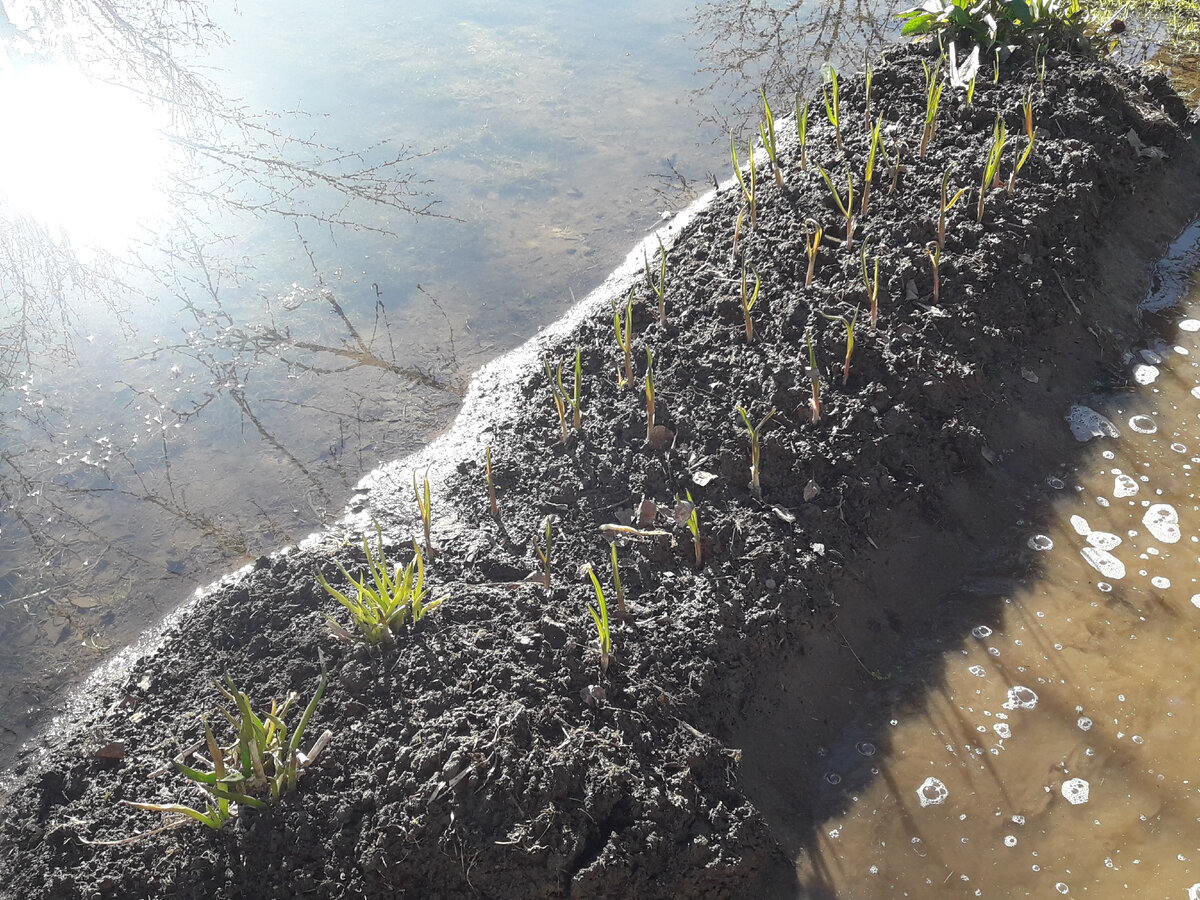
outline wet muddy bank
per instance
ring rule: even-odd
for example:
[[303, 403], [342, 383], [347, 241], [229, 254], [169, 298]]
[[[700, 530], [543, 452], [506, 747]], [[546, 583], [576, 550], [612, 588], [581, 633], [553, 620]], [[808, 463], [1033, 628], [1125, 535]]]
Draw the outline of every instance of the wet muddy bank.
[[[1049, 59], [1043, 84], [1032, 60], [1015, 60], [998, 84], [978, 83], [973, 100], [947, 86], [936, 137], [918, 158], [925, 89], [920, 55], [904, 49], [874, 70], [871, 105], [898, 173], [878, 160], [867, 211], [856, 216], [852, 250], [818, 162], [843, 192], [849, 172], [858, 208], [870, 143], [863, 78], [841, 79], [842, 147], [816, 101], [810, 116], [806, 168], [794, 141], [782, 150], [782, 186], [760, 165], [756, 215], [733, 236], [745, 198], [730, 184], [662, 236], [668, 250], [665, 321], [635, 259], [602, 294], [474, 383], [461, 421], [429, 451], [368, 478], [350, 522], [384, 526], [396, 559], [421, 531], [412, 497], [412, 467], [436, 485], [428, 583], [444, 604], [393, 648], [371, 652], [330, 639], [325, 616], [346, 620], [315, 580], [319, 571], [338, 583], [334, 559], [361, 571], [364, 555], [334, 535], [263, 560], [194, 603], [159, 644], [57, 736], [54, 753], [24, 759], [0, 819], [0, 882], [9, 896], [637, 896], [784, 895], [797, 892], [790, 858], [805, 843], [815, 801], [806, 790], [822, 750], [868, 695], [898, 703], [919, 690], [922, 658], [962, 626], [946, 610], [987, 618], [987, 591], [963, 598], [963, 579], [990, 566], [994, 537], [1010, 527], [1030, 487], [1078, 447], [1062, 419], [1071, 402], [1121, 376], [1120, 352], [1139, 332], [1134, 313], [1151, 262], [1198, 207], [1197, 156], [1187, 110], [1162, 78], [1093, 62]], [[333, 742], [292, 794], [266, 812], [244, 811], [219, 833], [192, 824], [155, 833], [163, 818], [120, 801], [202, 802], [181, 775], [155, 773], [202, 735], [197, 717], [221, 705], [212, 681], [226, 672], [258, 702], [315, 690], [323, 651], [332, 677], [306, 740], [329, 728]], [[594, 565], [614, 605], [608, 539], [614, 536], [630, 617], [613, 626], [614, 660], [603, 673], [586, 604], [595, 597], [579, 566]], [[979, 173], [999, 112], [1010, 134], [1001, 177], [1024, 148], [1022, 103], [1031, 99], [1037, 143], [1011, 189], [991, 190], [976, 222]], [[569, 393], [576, 347], [581, 348], [582, 426], [563, 437], [540, 359], [561, 363]], [[632, 385], [620, 388], [610, 298], [633, 288]], [[938, 197], [948, 168], [951, 190], [969, 189], [949, 215], [935, 298], [928, 244], [937, 238]], [[878, 321], [871, 323], [859, 247], [879, 260]], [[695, 499], [702, 555], [673, 515], [677, 495]], [[761, 428], [760, 491], [750, 485], [749, 439], [738, 406]], [[551, 587], [533, 581], [548, 515], [552, 530]], [[804, 222], [811, 218], [825, 228], [810, 286]], [[489, 443], [501, 516], [491, 518], [482, 463]], [[760, 282], [749, 341], [740, 303], [744, 271], [748, 292]], [[652, 359], [657, 430], [648, 435], [644, 375]], [[813, 422], [808, 339], [820, 371], [820, 418]], [[845, 372], [846, 327], [821, 314], [855, 322], [855, 349]], [[669, 533], [637, 537], [601, 525]]]

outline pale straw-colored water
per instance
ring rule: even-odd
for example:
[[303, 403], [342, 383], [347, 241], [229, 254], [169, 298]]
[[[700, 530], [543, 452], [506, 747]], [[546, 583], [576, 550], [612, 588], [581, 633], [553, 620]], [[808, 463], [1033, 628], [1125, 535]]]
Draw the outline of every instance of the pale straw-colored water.
[[[1096, 406], [1112, 427], [1099, 426], [1072, 473], [1048, 473], [1045, 490], [1054, 497], [1049, 516], [1023, 536], [1041, 571], [1028, 587], [1005, 598], [999, 618], [982, 623], [944, 656], [943, 676], [914, 711], [885, 723], [887, 750], [859, 743], [859, 752], [831, 762], [830, 778], [863, 784], [843, 814], [819, 824], [815, 843], [798, 861], [802, 883], [817, 897], [1200, 897], [1200, 682], [1196, 666], [1200, 612], [1200, 292], [1192, 290], [1162, 340], [1133, 350], [1127, 363], [1131, 390]], [[1071, 425], [1088, 418], [1075, 409]]]

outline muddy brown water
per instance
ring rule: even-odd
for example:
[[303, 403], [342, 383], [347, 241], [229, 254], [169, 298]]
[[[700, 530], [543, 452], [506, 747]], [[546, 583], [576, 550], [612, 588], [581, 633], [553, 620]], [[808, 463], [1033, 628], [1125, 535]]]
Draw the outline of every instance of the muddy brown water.
[[[1054, 497], [1045, 521], [1022, 524], [1022, 538], [1037, 556], [1039, 576], [1005, 594], [999, 618], [979, 621], [966, 639], [943, 654], [938, 677], [912, 711], [884, 721], [859, 721], [827, 754], [816, 792], [850, 784], [845, 810], [824, 820], [797, 864], [801, 882], [816, 897], [1200, 896], [1200, 762], [1196, 748], [1200, 687], [1194, 666], [1200, 627], [1200, 291], [1194, 282], [1160, 341], [1136, 349], [1127, 360], [1130, 389], [1097, 405], [1102, 421], [1076, 409], [1076, 421], [1101, 432], [1072, 471], [1048, 473], [1044, 490]], [[1170, 281], [1170, 260], [1159, 282]]]

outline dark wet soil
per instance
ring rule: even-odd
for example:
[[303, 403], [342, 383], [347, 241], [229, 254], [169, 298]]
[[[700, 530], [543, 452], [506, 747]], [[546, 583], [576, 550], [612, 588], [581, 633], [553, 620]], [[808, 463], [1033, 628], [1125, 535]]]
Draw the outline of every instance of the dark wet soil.
[[[442, 606], [391, 648], [369, 650], [332, 639], [325, 616], [349, 623], [315, 578], [364, 567], [362, 550], [333, 541], [267, 558], [195, 602], [157, 648], [96, 697], [89, 713], [54, 730], [48, 754], [28, 753], [13, 771], [0, 821], [0, 895], [7, 897], [707, 897], [799, 895], [792, 862], [817, 818], [840, 800], [814, 789], [823, 750], [864, 704], [902, 704], [919, 692], [931, 648], [955, 635], [963, 605], [986, 614], [987, 591], [964, 596], [960, 586], [978, 572], [1027, 567], [990, 549], [1024, 509], [1027, 490], [1076, 450], [1062, 417], [1071, 401], [1119, 377], [1120, 350], [1138, 333], [1133, 311], [1152, 259], [1200, 201], [1194, 124], [1164, 78], [1084, 60], [1049, 58], [1042, 83], [1032, 59], [1014, 58], [997, 85], [981, 77], [972, 102], [947, 86], [934, 141], [918, 159], [925, 86], [919, 52], [895, 49], [874, 71], [871, 105], [892, 160], [878, 160], [867, 213], [856, 217], [853, 250], [843, 246], [844, 224], [816, 163], [843, 189], [848, 170], [860, 205], [868, 146], [862, 77], [841, 79], [842, 149], [818, 101], [811, 110], [806, 169], [795, 145], [784, 148], [782, 188], [762, 169], [755, 229], [745, 220], [734, 246], [741, 191], [725, 189], [681, 230], [669, 252], [665, 325], [644, 280], [634, 290], [633, 386], [620, 389], [611, 308], [603, 306], [543, 352], [563, 367], [569, 392], [576, 345], [583, 361], [582, 428], [563, 441], [544, 372], [530, 367], [505, 388], [522, 409], [490, 434], [501, 517], [491, 519], [481, 454], [441, 459], [449, 475], [434, 505], [434, 558], [425, 575]], [[245, 809], [220, 832], [192, 823], [160, 831], [165, 818], [122, 801], [203, 803], [203, 795], [166, 764], [203, 735], [198, 717], [222, 705], [213, 681], [227, 673], [258, 702], [316, 690], [323, 650], [331, 680], [304, 744], [328, 728], [333, 741], [291, 794], [264, 812]], [[982, 223], [975, 221], [980, 171], [998, 112], [1009, 131], [1001, 179], [1024, 148], [1021, 102], [1030, 96], [1038, 141], [1014, 185], [988, 192]], [[615, 615], [608, 540], [615, 537], [629, 617], [613, 625], [614, 660], [602, 672], [583, 565], [596, 567]], [[376, 489], [365, 512], [381, 521], [400, 560], [413, 530], [410, 488]], [[942, 174], [950, 168], [950, 189], [970, 188], [949, 214], [936, 297], [926, 245], [935, 239]], [[737, 406], [762, 426], [761, 493], [751, 487], [749, 443]], [[553, 537], [550, 590], [527, 578], [541, 567], [533, 546], [549, 516]], [[740, 305], [742, 268], [762, 281], [749, 342]], [[878, 322], [871, 323], [859, 247], [879, 263]], [[677, 496], [695, 499], [703, 559], [674, 515]], [[805, 220], [825, 227], [812, 284], [806, 287]], [[653, 356], [656, 431], [648, 444], [644, 382], [648, 350]], [[820, 419], [813, 420], [806, 336], [810, 335], [820, 374]], [[846, 328], [820, 314], [856, 319], [854, 351], [845, 375]], [[600, 528], [603, 524], [668, 533], [640, 538]]]

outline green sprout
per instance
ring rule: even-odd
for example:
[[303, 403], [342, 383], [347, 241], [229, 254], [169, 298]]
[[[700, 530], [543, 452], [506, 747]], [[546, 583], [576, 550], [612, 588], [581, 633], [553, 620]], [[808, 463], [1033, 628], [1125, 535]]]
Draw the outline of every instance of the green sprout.
[[320, 682], [294, 731], [289, 734], [285, 718], [299, 697], [293, 691], [281, 706], [272, 700], [270, 711], [260, 716], [254, 712], [247, 696], [226, 676], [227, 688], [217, 684], [219, 692], [235, 706], [233, 711], [221, 709], [221, 714], [237, 732], [237, 740], [226, 749], [219, 745], [207, 720], [201, 715], [212, 771], [205, 771], [186, 765], [181, 756], [173, 761], [177, 770], [204, 790], [211, 799], [202, 810], [179, 804], [128, 803], [135, 808], [183, 815], [218, 830], [235, 814], [230, 807], [235, 804], [261, 810], [295, 788], [302, 773], [317, 760], [332, 738], [332, 732], [326, 730], [306, 753], [300, 750], [301, 741], [326, 687], [327, 675], [322, 657]]
[[431, 515], [432, 509], [428, 477], [424, 477], [423, 494], [418, 489], [414, 470], [412, 476], [413, 490], [423, 527], [425, 542], [426, 553], [432, 561], [434, 553], [431, 540]]
[[809, 358], [809, 364], [806, 369], [806, 373], [810, 381], [811, 390], [810, 405], [810, 410], [813, 422], [820, 421], [822, 409], [820, 397], [820, 374], [814, 349], [811, 338], [811, 329], [806, 328], [806, 340]]
[[919, 153], [920, 159], [925, 157], [928, 145], [935, 135], [937, 114], [944, 85], [941, 79], [941, 60], [932, 72], [924, 61], [922, 61], [926, 82], [926, 112]]
[[618, 620], [624, 620], [628, 619], [628, 615], [625, 600], [625, 592], [620, 577], [616, 544], [615, 542], [610, 542], [610, 549], [614, 586], [617, 592], [618, 606]]
[[785, 183], [779, 161], [774, 119], [764, 91], [760, 90], [764, 108], [765, 120], [765, 129], [763, 122], [759, 124], [760, 135], [772, 165], [777, 186], [784, 187]]
[[845, 245], [847, 250], [852, 250], [852, 242], [854, 225], [853, 186], [852, 176], [847, 171], [848, 191], [847, 199], [843, 201], [837, 189], [834, 185], [828, 173], [818, 165], [818, 169], [830, 190], [837, 206], [844, 216], [846, 221], [846, 232]]
[[933, 299], [935, 304], [939, 302], [940, 286], [940, 274], [939, 276], [941, 248], [935, 240], [927, 244], [925, 248], [927, 254], [931, 262], [933, 274]]
[[865, 243], [861, 248], [861, 260], [863, 276], [870, 308], [870, 322], [873, 329], [877, 326], [878, 314], [879, 268], [879, 257], [875, 256], [873, 278], [868, 276], [866, 247]]
[[573, 428], [578, 432], [581, 428], [581, 388], [582, 384], [581, 351], [577, 345], [575, 357], [573, 389], [571, 396], [567, 398], [573, 410]]
[[589, 602], [588, 609], [596, 628], [602, 675], [606, 672], [612, 657], [612, 642], [610, 626], [607, 608], [602, 588], [594, 570], [588, 565], [587, 570], [593, 585], [599, 608], [599, 613]]
[[646, 350], [647, 364], [645, 379], [645, 390], [647, 414], [647, 444], [650, 444], [655, 422], [655, 394], [653, 370], [653, 359], [651, 351], [648, 347]]
[[898, 180], [902, 170], [901, 161], [901, 153], [902, 147], [898, 142], [896, 146], [894, 159], [888, 152], [885, 144], [881, 142], [881, 146], [892, 173], [892, 178], [889, 189], [889, 194], [894, 193], [898, 185]]
[[748, 152], [749, 156], [749, 185], [743, 176], [734, 141], [734, 137], [731, 131], [730, 140], [732, 163], [735, 174], [747, 203], [746, 207], [749, 211], [751, 219], [750, 224], [751, 230], [756, 230], [757, 183], [753, 140], [749, 144]]
[[848, 382], [851, 360], [855, 344], [855, 331], [858, 313], [857, 307], [852, 318], [848, 319], [842, 315], [831, 315], [818, 311], [821, 316], [827, 320], [841, 322], [846, 332], [846, 352], [843, 370], [843, 385]]
[[756, 269], [754, 269], [754, 283], [753, 292], [749, 290], [746, 264], [744, 260], [741, 284], [741, 306], [743, 312], [748, 344], [753, 342], [753, 324], [751, 316], [751, 311], [756, 304], [759, 293], [761, 282]]
[[660, 250], [660, 262], [658, 280], [657, 285], [651, 275], [648, 259], [644, 253], [645, 272], [646, 278], [656, 298], [659, 312], [659, 326], [666, 326], [665, 305], [668, 255], [660, 237], [658, 241]]
[[774, 408], [760, 421], [757, 427], [753, 426], [746, 410], [739, 405], [736, 410], [741, 417], [747, 430], [750, 442], [751, 462], [750, 468], [751, 478], [751, 486], [756, 496], [761, 496], [760, 463], [761, 443], [760, 439], [762, 429], [775, 414]]
[[623, 320], [619, 308], [614, 303], [614, 327], [618, 346], [624, 353], [624, 375], [622, 376], [618, 368], [618, 387], [622, 388], [631, 385], [633, 380], [631, 358], [632, 345], [633, 291], [631, 290], [627, 300], [624, 319]]
[[820, 243], [823, 236], [823, 229], [814, 219], [808, 218], [805, 223], [806, 245], [806, 250], [808, 258], [808, 266], [805, 287], [810, 286], [813, 279], [816, 259]]
[[809, 106], [809, 102], [806, 98], [801, 108], [799, 93], [796, 96], [796, 110], [798, 126], [798, 133], [801, 151], [801, 165], [802, 169], [807, 169], [807, 158], [806, 147], [807, 129]]
[[[363, 547], [367, 558], [369, 577], [355, 578], [339, 563], [335, 564], [354, 588], [354, 598], [333, 587], [320, 572], [317, 579], [328, 593], [350, 611], [363, 642], [371, 645], [392, 643], [398, 630], [410, 623], [414, 625], [442, 603], [442, 599], [425, 603], [424, 567], [419, 548], [413, 541], [414, 557], [403, 569], [397, 564], [393, 572], [389, 571], [381, 530], [376, 523], [377, 541], [377, 554], [372, 554], [367, 537], [363, 536]], [[331, 631], [339, 638], [351, 641], [355, 638], [328, 616]]]
[[998, 186], [999, 171], [1004, 147], [1007, 137], [1006, 126], [998, 114], [994, 126], [992, 141], [982, 173], [979, 198], [977, 209], [977, 222], [982, 222], [984, 211], [986, 194], [989, 189]]
[[877, 121], [872, 133], [871, 143], [864, 175], [863, 195], [861, 204], [860, 215], [865, 218], [867, 211], [877, 152], [880, 142], [882, 116]]
[[865, 77], [865, 93], [864, 116], [864, 121], [868, 130], [870, 129], [871, 113], [872, 86], [874, 69], [869, 63], [866, 68]]
[[568, 432], [566, 414], [566, 407], [568, 402], [562, 380], [562, 363], [557, 364], [556, 370], [552, 370], [548, 361], [544, 360], [543, 362], [550, 388], [553, 402], [559, 419], [561, 431], [561, 439], [564, 444], [568, 441]]
[[952, 168], [948, 167], [944, 172], [941, 184], [940, 201], [938, 225], [938, 249], [944, 249], [946, 240], [946, 217], [949, 212], [968, 189], [965, 187], [959, 190], [952, 198], [948, 198], [948, 183]]
[[966, 95], [966, 98], [968, 107], [972, 105], [977, 81], [977, 73], [973, 73], [970, 78]]
[[824, 84], [822, 88], [825, 107], [829, 121], [835, 130], [836, 145], [840, 150], [843, 146], [840, 125], [839, 95], [837, 73], [831, 65], [828, 70], [829, 81], [832, 93], [832, 102]]
[[542, 563], [543, 571], [543, 584], [548, 592], [551, 588], [551, 559], [553, 539], [551, 518], [547, 516], [544, 520], [544, 549], [538, 547], [536, 537], [531, 540], [535, 553]]
[[1033, 111], [1031, 94], [1027, 92], [1027, 98], [1022, 102], [1023, 124], [1027, 141], [1025, 149], [1021, 156], [1015, 161], [1014, 168], [1010, 176], [1007, 189], [1009, 193], [1013, 190], [1018, 173], [1022, 169], [1031, 153], [1035, 142], [1035, 133], [1033, 123]]
[[702, 568], [702, 547], [699, 529], [697, 507], [689, 491], [686, 492], [687, 500], [691, 507], [688, 513], [687, 526], [693, 537], [693, 543], [697, 568]]
[[492, 476], [492, 467], [491, 448], [490, 443], [486, 445], [485, 458], [485, 478], [489, 493], [490, 505], [490, 512], [494, 519], [499, 519], [499, 512], [494, 483]]

